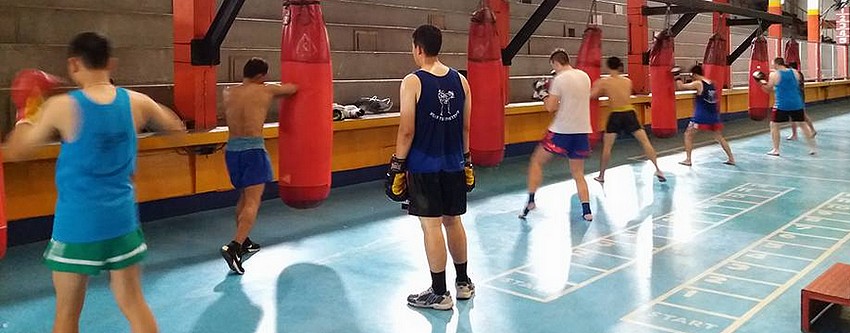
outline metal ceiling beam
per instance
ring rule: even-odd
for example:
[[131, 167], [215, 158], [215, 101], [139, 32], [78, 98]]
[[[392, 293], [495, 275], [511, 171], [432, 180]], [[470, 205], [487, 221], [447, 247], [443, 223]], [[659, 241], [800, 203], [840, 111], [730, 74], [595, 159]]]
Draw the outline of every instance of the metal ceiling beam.
[[514, 37], [506, 48], [502, 50], [502, 61], [505, 66], [510, 66], [514, 57], [518, 54], [521, 49], [525, 44], [553, 10], [560, 1], [561, 0], [544, 0], [528, 20]]
[[757, 19], [727, 19], [727, 26], [742, 26], [755, 25], [759, 25], [759, 20]]
[[764, 33], [768, 28], [771, 24], [770, 23], [762, 22], [759, 28], [754, 31], [727, 57], [727, 64], [731, 66], [746, 50], [748, 48], [752, 45], [752, 41], [760, 35]]
[[[657, 6], [653, 7], [645, 6], [642, 9], [642, 14], [645, 16], [653, 16], [666, 15], [668, 12], [668, 6]], [[708, 12], [710, 11], [699, 11], [692, 9], [684, 7], [678, 6], [671, 6], [669, 13], [675, 15], [693, 13]]]
[[674, 37], [678, 35], [697, 15], [697, 13], [689, 13], [681, 16], [670, 29], [670, 30]]
[[721, 3], [711, 2], [703, 0], [652, 0], [674, 6], [679, 6], [697, 12], [713, 12], [730, 14], [750, 18], [763, 20], [763, 22], [776, 23], [786, 25], [790, 25], [794, 23], [792, 17], [770, 14], [764, 11], [760, 11]]

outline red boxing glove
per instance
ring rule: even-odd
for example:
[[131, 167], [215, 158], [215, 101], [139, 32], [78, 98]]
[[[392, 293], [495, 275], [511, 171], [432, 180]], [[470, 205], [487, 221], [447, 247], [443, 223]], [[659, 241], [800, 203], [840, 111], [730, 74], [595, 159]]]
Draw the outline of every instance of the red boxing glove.
[[17, 121], [32, 120], [36, 117], [42, 103], [49, 92], [58, 87], [62, 80], [57, 77], [42, 71], [33, 69], [25, 69], [17, 73], [12, 82], [12, 88], [11, 97], [17, 109]]

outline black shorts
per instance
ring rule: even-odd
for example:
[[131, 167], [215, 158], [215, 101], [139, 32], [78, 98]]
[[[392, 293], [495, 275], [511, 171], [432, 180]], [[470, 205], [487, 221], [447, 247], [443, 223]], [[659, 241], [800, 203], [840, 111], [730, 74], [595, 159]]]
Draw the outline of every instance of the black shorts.
[[464, 171], [457, 172], [417, 173], [410, 173], [408, 177], [409, 204], [408, 211], [410, 215], [425, 217], [458, 216], [463, 215], [467, 209], [467, 189]]
[[785, 111], [774, 108], [771, 114], [771, 121], [776, 123], [795, 122], [805, 122], [805, 115], [804, 110]]
[[630, 134], [642, 129], [642, 127], [636, 116], [635, 111], [622, 111], [618, 112], [612, 112], [610, 113], [606, 127], [606, 133], [613, 134], [626, 133]]

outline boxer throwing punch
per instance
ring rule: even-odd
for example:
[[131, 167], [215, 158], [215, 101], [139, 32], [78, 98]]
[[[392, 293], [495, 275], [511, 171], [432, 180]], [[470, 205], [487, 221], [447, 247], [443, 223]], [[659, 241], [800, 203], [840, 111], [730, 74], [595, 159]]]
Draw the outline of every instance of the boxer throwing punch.
[[775, 92], [775, 105], [771, 115], [770, 129], [773, 148], [766, 154], [772, 156], [780, 156], [780, 127], [783, 123], [792, 122], [801, 128], [808, 144], [810, 155], [815, 155], [817, 151], [816, 144], [812, 130], [805, 122], [805, 114], [803, 110], [805, 106], [803, 96], [799, 85], [803, 76], [797, 71], [787, 67], [783, 58], [774, 58], [774, 67], [775, 71], [767, 75], [763, 72], [757, 71], [752, 74], [755, 79], [762, 84], [762, 88], [768, 93]]
[[243, 82], [224, 91], [224, 100], [229, 137], [225, 152], [226, 165], [232, 184], [239, 193], [236, 209], [236, 230], [233, 240], [220, 248], [220, 253], [232, 271], [238, 274], [245, 274], [242, 262], [246, 254], [259, 251], [260, 245], [252, 241], [248, 236], [255, 223], [266, 183], [273, 181], [273, 170], [264, 143], [263, 130], [268, 111], [275, 98], [292, 95], [297, 91], [297, 87], [291, 84], [280, 85], [265, 83], [268, 67], [267, 62], [260, 58], [251, 58], [243, 67]]
[[676, 86], [677, 90], [696, 90], [696, 95], [694, 102], [694, 114], [689, 123], [684, 135], [684, 144], [686, 155], [686, 159], [678, 163], [687, 166], [692, 166], [693, 139], [698, 131], [706, 131], [712, 133], [716, 142], [720, 144], [728, 159], [723, 164], [731, 165], [735, 165], [735, 160], [730, 147], [722, 133], [723, 125], [720, 116], [716, 92], [716, 88], [713, 82], [704, 77], [704, 72], [702, 66], [698, 64], [691, 68], [691, 73], [693, 77], [693, 81], [685, 84], [676, 67], [673, 73], [675, 77]]
[[582, 218], [586, 221], [592, 221], [593, 217], [589, 201], [589, 192], [584, 175], [584, 161], [590, 154], [590, 146], [588, 134], [592, 132], [590, 118], [590, 108], [591, 84], [589, 76], [584, 72], [571, 66], [569, 57], [565, 50], [557, 49], [550, 56], [550, 64], [557, 74], [552, 80], [538, 86], [536, 94], [543, 99], [545, 109], [555, 115], [546, 135], [532, 154], [528, 174], [528, 199], [519, 218], [525, 219], [530, 211], [536, 208], [535, 193], [541, 185], [543, 176], [543, 166], [551, 160], [552, 156], [556, 155], [568, 158], [571, 173], [576, 185], [582, 209]]
[[184, 131], [184, 126], [176, 115], [160, 106], [146, 95], [113, 86], [110, 82], [110, 73], [114, 68], [110, 42], [102, 36], [90, 32], [77, 35], [69, 44], [67, 66], [70, 78], [82, 88], [47, 99], [41, 107], [20, 111], [17, 124], [7, 143], [7, 158], [11, 160], [20, 158], [58, 137], [62, 141], [56, 168], [57, 199], [52, 237], [44, 254], [45, 263], [52, 271], [56, 297], [56, 313], [53, 333], [79, 332], [79, 321], [86, 293], [88, 276], [110, 271], [110, 286], [119, 307], [129, 322], [132, 333], [157, 332], [157, 325], [142, 292], [140, 263], [145, 256], [147, 248], [140, 226], [132, 176], [135, 170], [137, 147], [137, 133], [148, 124], [160, 131]]

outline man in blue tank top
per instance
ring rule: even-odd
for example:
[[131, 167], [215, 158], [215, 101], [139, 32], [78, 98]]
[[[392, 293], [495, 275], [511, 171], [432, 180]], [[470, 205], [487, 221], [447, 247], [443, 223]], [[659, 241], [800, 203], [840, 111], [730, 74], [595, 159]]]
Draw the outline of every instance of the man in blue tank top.
[[801, 127], [806, 138], [810, 155], [816, 154], [816, 144], [810, 127], [805, 124], [805, 115], [803, 110], [805, 106], [803, 93], [800, 88], [801, 74], [797, 71], [786, 66], [784, 59], [780, 57], [774, 60], [774, 72], [770, 73], [768, 80], [762, 83], [763, 89], [768, 93], [775, 91], [775, 105], [771, 115], [770, 129], [773, 149], [766, 154], [773, 156], [779, 156], [780, 152], [779, 148], [780, 144], [780, 128], [782, 124], [790, 121]]
[[694, 113], [684, 134], [684, 145], [686, 153], [686, 159], [678, 163], [687, 166], [691, 166], [692, 162], [693, 138], [698, 131], [705, 131], [712, 132], [714, 137], [715, 141], [719, 143], [727, 156], [727, 160], [723, 164], [731, 165], [735, 165], [735, 160], [730, 147], [722, 133], [723, 125], [720, 115], [716, 89], [715, 85], [711, 81], [704, 77], [704, 72], [702, 66], [698, 64], [691, 68], [691, 72], [693, 77], [693, 81], [689, 83], [684, 83], [681, 77], [677, 76], [675, 81], [677, 90], [696, 90], [696, 95], [694, 101]]
[[[795, 62], [790, 62], [787, 66], [798, 72], [800, 75], [799, 88], [800, 86], [801, 96], [805, 97], [805, 78], [802, 73], [799, 69], [799, 64]], [[812, 136], [816, 136], [817, 132], [813, 125], [813, 124], [804, 107], [804, 116], [805, 122], [812, 132]], [[793, 141], [797, 140], [797, 127], [796, 123], [792, 122], [791, 127], [792, 133], [785, 140]]]
[[56, 296], [56, 312], [54, 332], [77, 332], [89, 275], [95, 275], [105, 270], [110, 272], [110, 285], [118, 305], [128, 320], [132, 332], [157, 332], [156, 322], [145, 300], [141, 289], [139, 264], [144, 257], [147, 249], [140, 226], [134, 188], [131, 178], [135, 170], [138, 132], [149, 124], [162, 131], [184, 131], [184, 126], [177, 116], [159, 105], [146, 95], [113, 86], [110, 82], [110, 72], [114, 67], [110, 43], [106, 38], [95, 33], [81, 33], [72, 40], [69, 47], [68, 69], [70, 77], [82, 88], [48, 99], [35, 117], [25, 117], [17, 123], [7, 145], [7, 159], [21, 158], [58, 137], [62, 141], [56, 168], [56, 185], [58, 193], [52, 237], [44, 254], [45, 263], [52, 270]]
[[[388, 175], [387, 192], [391, 199], [398, 201], [409, 199], [408, 213], [419, 218], [424, 235], [425, 248], [432, 279], [431, 287], [420, 293], [410, 295], [407, 299], [408, 304], [415, 307], [449, 310], [453, 307], [453, 300], [446, 286], [447, 244], [457, 273], [455, 284], [458, 300], [465, 300], [474, 297], [475, 288], [467, 273], [467, 239], [460, 216], [467, 211], [467, 194], [474, 186], [474, 177], [469, 156], [469, 126], [471, 107], [471, 98], [467, 80], [455, 70], [441, 63], [438, 57], [442, 44], [442, 35], [439, 29], [430, 25], [423, 25], [416, 29], [413, 35], [413, 56], [420, 69], [404, 78], [401, 87], [401, 114], [396, 147]], [[444, 227], [448, 242], [442, 237]]]

